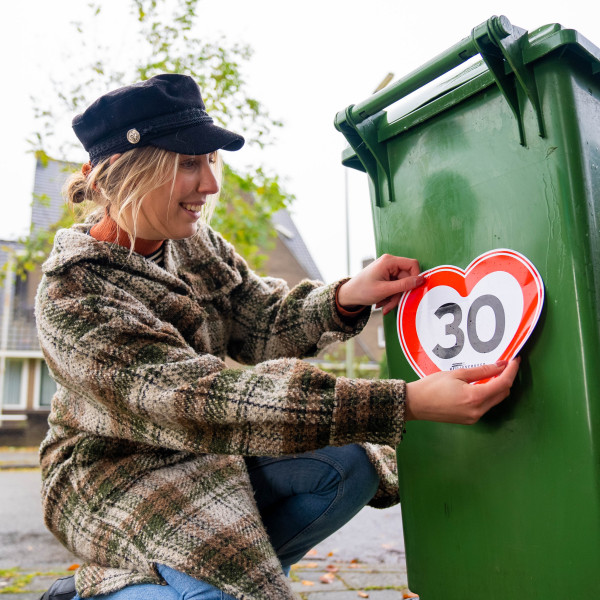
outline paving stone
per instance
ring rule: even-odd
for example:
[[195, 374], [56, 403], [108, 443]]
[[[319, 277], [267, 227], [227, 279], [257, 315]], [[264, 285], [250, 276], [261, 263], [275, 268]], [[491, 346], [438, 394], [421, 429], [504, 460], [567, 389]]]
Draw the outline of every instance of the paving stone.
[[[16, 569], [12, 577], [0, 577], [0, 594], [3, 599], [8, 600], [28, 600], [32, 599], [39, 600], [40, 597], [58, 577], [62, 576], [66, 573], [57, 569], [52, 571], [51, 575], [34, 575], [29, 582], [22, 586], [24, 578], [38, 572], [47, 573], [48, 571], [44, 569], [37, 570], [33, 569], [24, 570]], [[22, 585], [17, 592], [7, 592], [5, 588], [18, 583]]]
[[[294, 575], [298, 577], [301, 581], [292, 581], [291, 584], [294, 591], [298, 593], [311, 593], [317, 591], [326, 591], [345, 590], [346, 587], [342, 581], [337, 578], [337, 572], [335, 577], [331, 582], [326, 584], [319, 581], [320, 577], [328, 572], [324, 569], [322, 570], [297, 570], [293, 571]], [[302, 580], [306, 580], [314, 582], [313, 586], [301, 584]]]
[[43, 591], [47, 590], [58, 577], [53, 575], [51, 576], [37, 576], [33, 578], [25, 588], [26, 592], [33, 591]]
[[347, 563], [340, 563], [336, 565], [339, 569], [339, 573], [345, 572], [356, 573], [372, 572], [379, 573], [384, 573], [388, 572], [397, 573], [406, 573], [405, 565], [379, 564], [370, 564], [354, 563], [350, 565]]
[[399, 572], [344, 572], [339, 575], [349, 587], [360, 589], [366, 587], [387, 587], [394, 586], [398, 587], [407, 586], [407, 578], [405, 573]]
[[[311, 593], [307, 595], [308, 600], [361, 600], [356, 590], [348, 591], [332, 592], [321, 592]], [[401, 591], [393, 590], [370, 590], [365, 593], [369, 594], [369, 600], [403, 600], [403, 594]]]

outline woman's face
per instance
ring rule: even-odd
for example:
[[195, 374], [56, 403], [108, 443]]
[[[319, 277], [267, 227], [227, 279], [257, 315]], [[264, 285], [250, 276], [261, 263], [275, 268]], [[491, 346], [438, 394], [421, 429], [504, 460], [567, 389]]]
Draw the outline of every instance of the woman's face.
[[[142, 199], [137, 217], [135, 231], [136, 237], [150, 240], [181, 239], [195, 235], [201, 207], [206, 203], [208, 195], [216, 194], [220, 189], [213, 170], [215, 154], [206, 155], [180, 155], [178, 167], [174, 182], [171, 180], [147, 194]], [[131, 214], [124, 215], [127, 222], [132, 218]]]

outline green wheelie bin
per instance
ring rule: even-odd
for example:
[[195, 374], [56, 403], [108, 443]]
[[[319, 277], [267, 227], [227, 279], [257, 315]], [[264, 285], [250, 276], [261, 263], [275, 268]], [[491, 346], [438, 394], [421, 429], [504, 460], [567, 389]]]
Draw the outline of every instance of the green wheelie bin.
[[[446, 264], [465, 270], [476, 258], [495, 249], [509, 249], [530, 260], [542, 277], [546, 297], [535, 329], [521, 350], [522, 364], [510, 397], [472, 426], [411, 422], [397, 451], [409, 587], [423, 600], [600, 599], [600, 50], [575, 31], [552, 23], [530, 33], [511, 24], [506, 17], [493, 17], [472, 30], [472, 34], [410, 74], [362, 102], [337, 114], [334, 124], [350, 144], [341, 157], [344, 164], [368, 174], [377, 252], [417, 258], [423, 270]], [[390, 376], [411, 381], [418, 377], [402, 349], [396, 314], [383, 319]]]

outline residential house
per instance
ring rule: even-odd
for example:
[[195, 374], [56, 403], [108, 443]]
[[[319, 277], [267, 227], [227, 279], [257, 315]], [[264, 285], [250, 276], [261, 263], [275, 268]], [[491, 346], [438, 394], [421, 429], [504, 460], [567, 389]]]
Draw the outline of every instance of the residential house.
[[[35, 296], [40, 277], [39, 271], [24, 279], [17, 277], [9, 270], [4, 284], [0, 289], [2, 300], [0, 311], [1, 332], [0, 341], [0, 445], [36, 445], [43, 436], [47, 428], [47, 416], [55, 385], [49, 374], [38, 343], [33, 314]], [[64, 163], [50, 162], [47, 168], [37, 163], [34, 184], [34, 194], [42, 201], [32, 204], [32, 222], [35, 230], [47, 228], [60, 219], [62, 206], [60, 189], [65, 178]], [[18, 251], [20, 244], [10, 241], [6, 242], [0, 241], [0, 265], [5, 264], [12, 251]]]
[[[23, 280], [9, 273], [3, 287], [0, 287], [0, 323], [2, 323], [0, 341], [0, 445], [38, 445], [47, 430], [47, 418], [55, 385], [49, 373], [38, 344], [33, 313], [35, 296], [41, 275], [38, 269]], [[264, 269], [269, 275], [284, 278], [291, 286], [306, 278], [323, 279], [288, 211], [282, 210], [272, 216], [277, 235], [275, 248], [269, 253]], [[67, 163], [52, 160], [47, 166], [37, 163], [35, 172], [34, 195], [42, 200], [34, 203], [32, 210], [33, 231], [48, 228], [60, 219], [63, 208], [61, 189], [67, 173]], [[375, 371], [382, 352], [381, 321], [381, 310], [374, 314], [366, 330], [357, 339], [356, 356], [364, 355]], [[0, 266], [7, 262], [11, 251], [19, 248], [18, 242], [0, 240]], [[322, 359], [316, 359], [317, 364], [322, 364]]]

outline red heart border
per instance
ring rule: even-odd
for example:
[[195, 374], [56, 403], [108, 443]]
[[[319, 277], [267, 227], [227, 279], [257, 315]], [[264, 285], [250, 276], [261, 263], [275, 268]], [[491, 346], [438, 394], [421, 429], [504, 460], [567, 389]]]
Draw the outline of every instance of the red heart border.
[[423, 285], [404, 294], [399, 304], [397, 315], [397, 330], [401, 346], [406, 358], [419, 377], [424, 377], [440, 370], [428, 356], [420, 343], [416, 329], [416, 314], [419, 304], [427, 292], [439, 285], [451, 286], [463, 297], [467, 297], [473, 288], [484, 276], [497, 271], [507, 272], [516, 278], [523, 292], [524, 300], [524, 311], [516, 334], [502, 354], [500, 359], [509, 360], [516, 356], [531, 334], [540, 316], [544, 301], [544, 286], [541, 276], [533, 264], [523, 255], [515, 251], [507, 249], [495, 249], [482, 254], [469, 264], [466, 270], [450, 265], [443, 265], [428, 270], [422, 273], [426, 280]]

